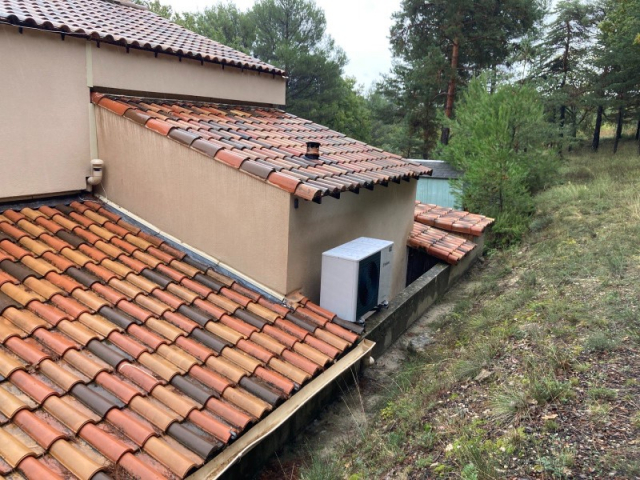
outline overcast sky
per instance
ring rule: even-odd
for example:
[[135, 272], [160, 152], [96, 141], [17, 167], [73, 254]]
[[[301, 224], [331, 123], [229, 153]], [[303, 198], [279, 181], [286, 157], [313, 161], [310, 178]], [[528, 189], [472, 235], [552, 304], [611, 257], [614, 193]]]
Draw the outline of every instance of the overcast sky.
[[[368, 87], [379, 78], [381, 74], [388, 72], [391, 66], [391, 57], [388, 38], [391, 25], [391, 16], [393, 12], [399, 9], [400, 0], [316, 0], [316, 4], [324, 10], [327, 18], [327, 31], [335, 40], [337, 44], [344, 49], [349, 59], [349, 63], [346, 68], [347, 75], [355, 77], [359, 83]], [[217, 0], [161, 0], [161, 3], [171, 5], [175, 11], [200, 11], [210, 5], [217, 3]], [[253, 5], [254, 0], [231, 0], [242, 10], [246, 10]]]

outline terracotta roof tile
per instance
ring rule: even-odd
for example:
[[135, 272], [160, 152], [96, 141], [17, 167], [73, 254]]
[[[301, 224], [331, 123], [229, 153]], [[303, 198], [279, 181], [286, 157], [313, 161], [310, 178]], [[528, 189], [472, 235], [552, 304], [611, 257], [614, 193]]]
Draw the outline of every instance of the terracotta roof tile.
[[[96, 104], [145, 126], [186, 146], [303, 199], [319, 201], [322, 196], [332, 195], [338, 197], [341, 192], [356, 191], [361, 187], [371, 188], [376, 183], [407, 180], [431, 173], [430, 169], [405, 160], [398, 156], [367, 145], [336, 132], [276, 109], [136, 98], [95, 94], [91, 97]], [[322, 154], [318, 160], [305, 157], [306, 145], [308, 141], [320, 141]], [[160, 120], [141, 114], [148, 107], [162, 112], [167, 120]], [[199, 127], [197, 133], [189, 131], [195, 124]], [[90, 219], [96, 218], [87, 214]]]
[[[11, 387], [9, 391], [0, 384], [0, 413], [34, 441], [26, 443], [8, 433], [0, 449], [4, 475], [16, 471], [48, 478], [68, 472], [85, 479], [115, 464], [133, 476], [147, 477], [188, 474], [257, 420], [263, 417], [352, 345], [358, 336], [333, 323], [334, 315], [307, 301], [295, 313], [169, 245], [161, 239], [141, 231], [98, 202], [74, 202], [69, 206], [63, 205], [35, 210], [28, 208], [1, 216], [0, 223], [10, 226], [0, 248], [13, 254], [0, 261], [0, 374]], [[60, 253], [44, 250], [28, 235], [35, 235]]]
[[450, 264], [455, 265], [466, 255], [476, 247], [474, 243], [459, 235], [478, 236], [482, 235], [487, 228], [494, 223], [494, 219], [471, 213], [450, 208], [416, 202], [414, 214], [414, 225], [407, 244], [410, 247], [425, 251], [426, 253]]
[[117, 2], [94, 2], [87, 0], [79, 0], [67, 1], [55, 0], [42, 4], [34, 0], [25, 1], [3, 0], [0, 4], [0, 19], [17, 24], [49, 30], [60, 31], [100, 41], [158, 52], [166, 53], [282, 75], [283, 71], [250, 56], [190, 31], [159, 16], [150, 11]]
[[408, 241], [408, 246], [424, 251], [430, 255], [448, 263], [455, 265], [467, 254], [473, 250], [476, 246], [474, 243], [461, 237], [433, 227], [429, 227], [415, 221], [411, 235]]
[[416, 222], [429, 226], [436, 227], [446, 231], [476, 236], [482, 235], [486, 228], [494, 223], [494, 219], [480, 215], [445, 207], [441, 207], [431, 204], [423, 204], [416, 201], [414, 216]]

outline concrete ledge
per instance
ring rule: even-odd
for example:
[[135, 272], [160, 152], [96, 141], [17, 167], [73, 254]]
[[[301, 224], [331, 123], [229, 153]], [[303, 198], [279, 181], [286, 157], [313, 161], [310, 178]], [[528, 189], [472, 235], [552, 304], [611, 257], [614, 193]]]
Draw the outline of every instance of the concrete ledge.
[[454, 266], [441, 263], [437, 264], [406, 288], [392, 300], [387, 308], [373, 315], [366, 320], [366, 331], [364, 338], [377, 343], [372, 351], [373, 358], [377, 358], [387, 350], [418, 318], [466, 272], [482, 253], [484, 240], [484, 236], [477, 239], [478, 246], [458, 264]]

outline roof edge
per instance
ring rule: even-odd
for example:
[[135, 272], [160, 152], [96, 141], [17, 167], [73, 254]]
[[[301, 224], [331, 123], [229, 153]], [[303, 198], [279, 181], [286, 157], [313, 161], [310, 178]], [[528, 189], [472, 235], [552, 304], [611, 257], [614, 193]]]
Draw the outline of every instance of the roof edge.
[[205, 97], [193, 95], [143, 91], [141, 90], [131, 90], [95, 85], [91, 88], [91, 94], [130, 97], [134, 97], [142, 99], [154, 100], [199, 102], [204, 103], [216, 103], [228, 105], [233, 105], [253, 107], [273, 108], [283, 110], [287, 106], [284, 104], [278, 104], [262, 102], [239, 100], [229, 98], [215, 97]]
[[[138, 42], [132, 43], [123, 41], [111, 40], [112, 36], [97, 36], [97, 34], [91, 34], [75, 32], [70, 29], [64, 30], [58, 30], [54, 28], [50, 21], [39, 24], [30, 18], [24, 21], [19, 20], [16, 16], [11, 15], [7, 17], [0, 17], [0, 25], [13, 26], [20, 29], [24, 28], [47, 33], [59, 34], [63, 37], [67, 36], [84, 39], [88, 41], [94, 41], [98, 44], [103, 43], [125, 48], [150, 52], [156, 55], [161, 54], [173, 56], [181, 58], [187, 58], [199, 61], [221, 65], [224, 67], [230, 67], [237, 68], [241, 70], [250, 70], [286, 78], [288, 75], [286, 71], [270, 65], [271, 69], [260, 66], [255, 66], [248, 63], [237, 62], [207, 55], [205, 56], [180, 49], [176, 50], [169, 48], [152, 48], [149, 44], [139, 45]], [[115, 4], [130, 8], [136, 8], [126, 4], [114, 1]]]
[[[321, 203], [323, 197], [330, 196], [338, 199], [343, 192], [359, 193], [360, 188], [373, 189], [374, 185], [387, 186], [390, 182], [399, 183], [403, 180], [408, 182], [425, 174], [430, 174], [433, 170], [405, 160], [401, 157], [367, 145], [373, 151], [384, 153], [389, 159], [367, 158], [367, 162], [376, 164], [375, 169], [363, 170], [342, 170], [334, 168], [339, 174], [329, 176], [327, 172], [314, 172], [312, 168], [323, 166], [339, 167], [343, 165], [356, 165], [358, 161], [345, 155], [339, 159], [332, 159], [330, 155], [322, 155], [316, 164], [309, 164], [304, 167], [306, 174], [286, 168], [253, 161], [255, 157], [242, 146], [238, 149], [231, 144], [222, 144], [207, 140], [211, 137], [199, 127], [178, 118], [170, 118], [151, 109], [139, 107], [136, 102], [142, 99], [124, 96], [116, 96], [93, 91], [91, 95], [91, 102], [101, 107], [209, 157], [304, 200]], [[288, 158], [307, 161], [303, 150], [297, 150], [283, 146], [276, 148], [274, 143], [265, 146]], [[211, 114], [224, 115], [217, 107], [223, 108], [234, 105], [202, 104], [197, 109], [203, 109]], [[341, 137], [347, 137], [328, 128], [303, 119], [298, 119], [313, 125], [315, 131], [330, 131]], [[292, 118], [298, 118], [281, 110], [273, 109]], [[366, 144], [351, 138], [354, 144]], [[380, 161], [386, 161], [392, 164], [380, 165]], [[174, 100], [162, 99], [168, 102]], [[158, 100], [148, 98], [144, 100]], [[183, 108], [179, 105], [175, 108]]]
[[185, 480], [212, 480], [224, 478], [226, 473], [242, 458], [264, 440], [282, 427], [300, 412], [305, 418], [304, 407], [325, 389], [342, 378], [343, 374], [347, 373], [369, 355], [377, 343], [367, 339], [362, 339], [344, 356], [305, 386], [295, 395], [279, 407], [269, 416], [249, 430], [245, 434], [224, 450], [211, 461], [205, 464], [189, 476]]

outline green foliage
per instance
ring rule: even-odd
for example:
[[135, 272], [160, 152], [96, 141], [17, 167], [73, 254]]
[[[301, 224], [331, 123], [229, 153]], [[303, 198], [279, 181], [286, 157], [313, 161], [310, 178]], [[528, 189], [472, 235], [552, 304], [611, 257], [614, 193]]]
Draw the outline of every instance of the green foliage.
[[317, 454], [311, 453], [311, 460], [306, 464], [302, 466], [300, 473], [300, 480], [335, 480], [343, 478], [341, 466], [330, 459], [324, 458]]
[[593, 107], [592, 97], [588, 94], [592, 93], [595, 72], [591, 60], [593, 43], [598, 25], [602, 20], [602, 11], [593, 3], [580, 0], [563, 0], [557, 3], [553, 12], [554, 18], [545, 30], [543, 39], [539, 47], [537, 68], [533, 71], [539, 89], [544, 92], [545, 103], [550, 116], [557, 121], [562, 135], [575, 138], [579, 127]]
[[255, 31], [253, 21], [245, 12], [240, 11], [236, 5], [230, 2], [228, 3], [220, 3], [207, 7], [201, 12], [192, 13], [186, 12], [175, 15], [174, 21], [188, 29], [245, 53], [250, 53], [255, 40]]
[[174, 20], [174, 14], [173, 10], [171, 6], [162, 4], [159, 0], [132, 0], [135, 4], [144, 6], [154, 13], [163, 17], [170, 20]]
[[612, 350], [616, 347], [616, 343], [607, 332], [601, 331], [595, 331], [586, 338], [584, 345], [585, 351], [592, 352], [604, 352]]
[[291, 113], [312, 120], [363, 141], [371, 139], [371, 121], [367, 102], [354, 78], [344, 78], [344, 67], [348, 61], [345, 53], [326, 32], [326, 19], [323, 10], [312, 0], [258, 0], [250, 10], [244, 12], [231, 2], [214, 4], [200, 12], [175, 13], [170, 6], [165, 6], [158, 0], [135, 0], [140, 4], [147, 6], [152, 11], [181, 25], [190, 30], [238, 50], [254, 56], [287, 72], [287, 110]]
[[[404, 113], [403, 122], [408, 125], [407, 132], [412, 140], [421, 142], [421, 156], [428, 158], [436, 143], [438, 127], [441, 123], [436, 112], [444, 107], [448, 85], [464, 85], [466, 81], [481, 70], [494, 68], [504, 63], [512, 51], [516, 39], [525, 34], [542, 18], [545, 2], [541, 0], [438, 0], [427, 2], [420, 0], [405, 0], [393, 17], [394, 21], [390, 36], [392, 49], [396, 62], [390, 74], [379, 86], [380, 92], [389, 97], [392, 102], [402, 106]], [[460, 45], [458, 57], [453, 56], [453, 43]]]
[[338, 103], [349, 104], [348, 97], [351, 90], [341, 76], [347, 59], [345, 54], [326, 33], [326, 20], [323, 10], [310, 0], [259, 0], [248, 14], [252, 20], [257, 35], [253, 48], [253, 54], [262, 60], [282, 68], [288, 73], [287, 88], [287, 107], [290, 112], [332, 127], [336, 112], [340, 108]]
[[571, 467], [573, 467], [575, 463], [575, 451], [570, 449], [565, 448], [558, 452], [554, 452], [552, 455], [544, 456], [539, 459], [539, 464], [536, 470], [550, 474], [552, 478], [561, 479], [571, 477]]
[[366, 99], [370, 120], [371, 140], [379, 148], [402, 155], [406, 158], [414, 158], [422, 155], [421, 142], [409, 122], [401, 103], [394, 100], [393, 85], [389, 85], [388, 92], [383, 91], [381, 83], [368, 94]]
[[457, 194], [465, 208], [495, 218], [496, 222], [493, 228], [497, 243], [505, 245], [517, 241], [528, 228], [530, 216], [534, 210], [532, 194], [542, 189], [553, 177], [556, 167], [556, 154], [546, 147], [552, 135], [544, 118], [543, 109], [537, 92], [530, 87], [506, 85], [500, 87], [492, 94], [488, 91], [486, 75], [471, 81], [459, 105], [456, 119], [450, 123], [452, 132], [450, 144], [443, 150], [444, 159], [464, 172], [462, 179], [454, 184]]

